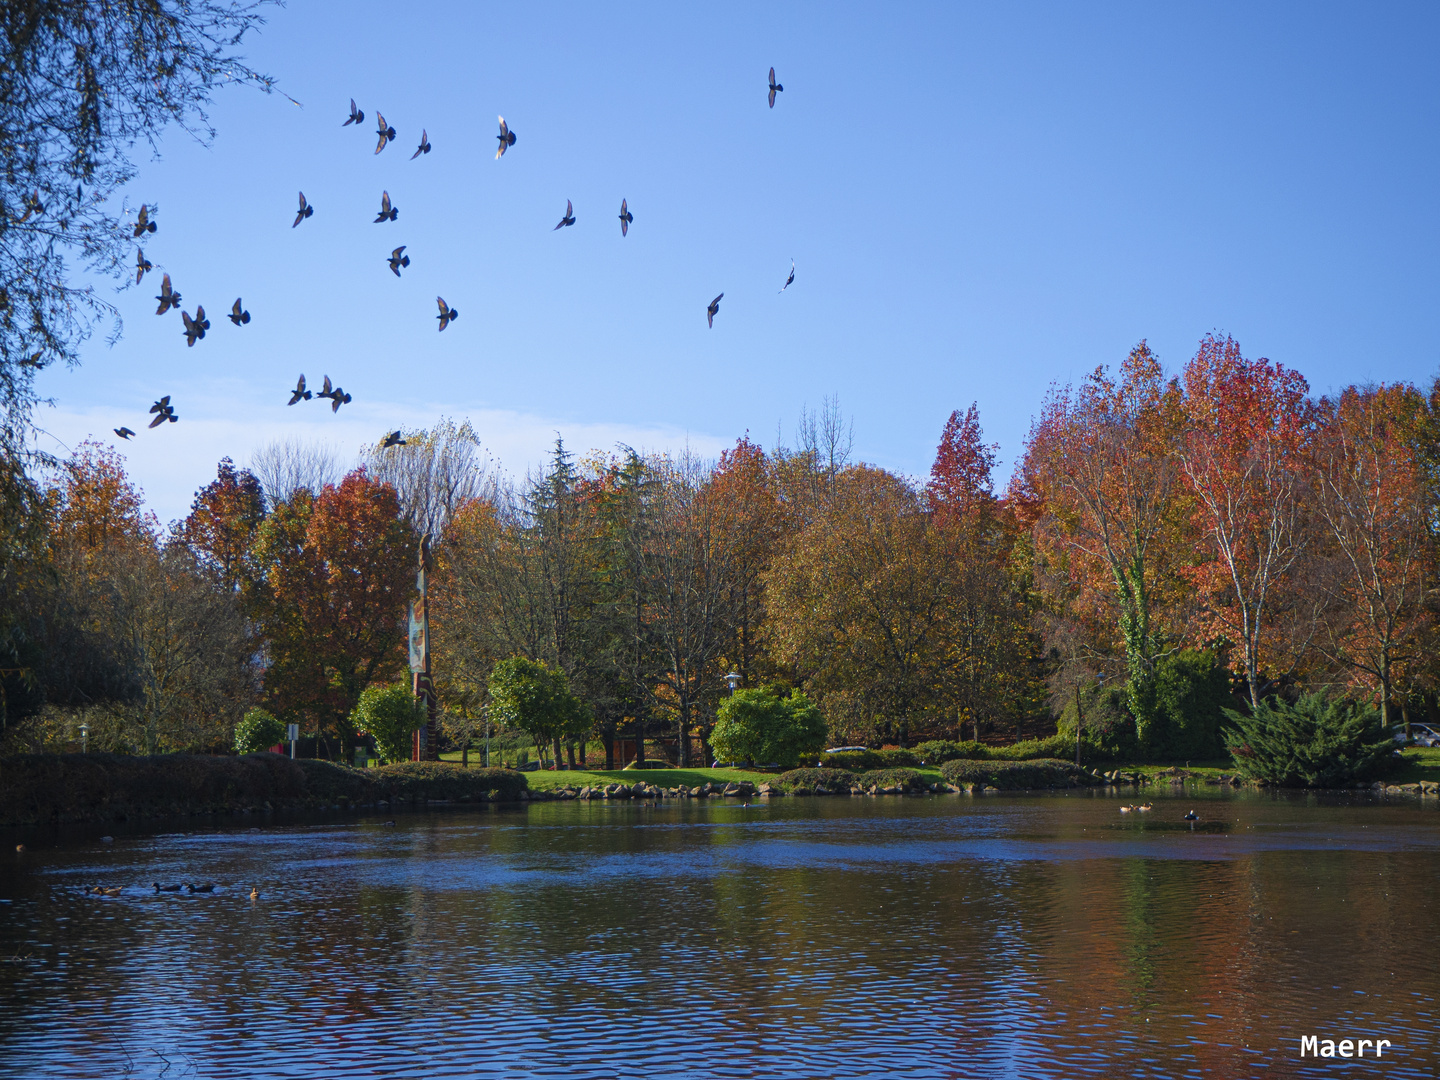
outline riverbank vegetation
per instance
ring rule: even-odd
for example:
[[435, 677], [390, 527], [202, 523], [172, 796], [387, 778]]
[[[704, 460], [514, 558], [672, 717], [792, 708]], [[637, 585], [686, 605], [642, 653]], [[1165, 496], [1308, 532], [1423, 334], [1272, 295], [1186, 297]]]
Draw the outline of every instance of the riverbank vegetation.
[[[1272, 722], [1308, 693], [1350, 702], [1368, 745], [1377, 747], [1396, 723], [1436, 716], [1440, 671], [1434, 521], [1440, 520], [1440, 389], [1367, 385], [1316, 398], [1296, 371], [1245, 356], [1231, 339], [1210, 337], [1173, 378], [1142, 342], [1118, 365], [1047, 396], [1005, 492], [994, 490], [995, 447], [985, 444], [976, 407], [951, 415], [924, 484], [852, 458], [850, 432], [835, 403], [802, 418], [797, 446], [766, 449], [742, 437], [716, 461], [620, 450], [577, 458], [558, 441], [544, 470], [511, 484], [488, 469], [470, 426], [448, 422], [370, 452], [347, 474], [314, 447], [273, 445], [246, 470], [224, 461], [183, 520], [164, 528], [147, 514], [114, 449], [88, 442], [50, 473], [12, 468], [16, 531], [3, 566], [3, 748], [7, 751], [224, 752], [269, 735], [240, 725], [249, 708], [299, 726], [322, 754], [344, 762], [367, 733], [401, 758], [409, 741], [375, 703], [408, 692], [406, 624], [422, 535], [430, 535], [430, 644], [443, 747], [519, 765], [522, 757], [614, 770], [637, 756], [692, 770], [718, 757], [802, 765], [827, 744], [864, 747], [826, 764], [901, 769], [965, 761], [1075, 760], [1091, 765], [1215, 760], [1234, 750], [1230, 771], [1263, 778], [1255, 761], [1298, 753], [1299, 726]], [[1346, 782], [1375, 773], [1391, 755], [1371, 754], [1344, 770]], [[1334, 782], [1324, 766], [1286, 773], [1286, 783]]]

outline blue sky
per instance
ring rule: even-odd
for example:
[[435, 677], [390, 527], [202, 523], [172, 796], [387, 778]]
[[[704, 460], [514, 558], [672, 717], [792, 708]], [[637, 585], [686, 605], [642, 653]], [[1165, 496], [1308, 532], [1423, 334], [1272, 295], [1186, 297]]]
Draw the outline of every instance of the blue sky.
[[[217, 94], [210, 148], [173, 129], [128, 193], [161, 208], [145, 254], [171, 273], [188, 310], [203, 302], [214, 328], [187, 350], [178, 315], [154, 316], [158, 276], [115, 297], [126, 323], [118, 344], [92, 339], [80, 369], [45, 373], [40, 389], [59, 401], [37, 421], [67, 445], [124, 423], [141, 430], [151, 400], [170, 392], [182, 421], [120, 446], [160, 518], [180, 517], [223, 453], [242, 463], [265, 441], [294, 436], [329, 441], [346, 457], [388, 429], [468, 416], [503, 467], [517, 474], [541, 460], [558, 431], [575, 450], [616, 443], [716, 452], [746, 431], [766, 445], [829, 394], [854, 418], [857, 456], [907, 474], [926, 474], [945, 417], [975, 400], [1007, 473], [1048, 387], [1118, 361], [1143, 337], [1177, 370], [1208, 330], [1232, 332], [1246, 352], [1301, 369], [1318, 393], [1363, 380], [1430, 380], [1437, 372], [1437, 8], [1428, 5], [1044, 4], [411, 5], [298, 3], [276, 10], [243, 52], [303, 106], [235, 86]], [[336, 417], [318, 401], [287, 409], [286, 393], [301, 370], [316, 384], [327, 372], [356, 398]], [[519, 133], [505, 159], [494, 161], [497, 113]], [[399, 131], [397, 143], [374, 155], [376, 109]], [[402, 242], [414, 263], [397, 281], [383, 261]], [[462, 312], [443, 335], [436, 332], [437, 293]], [[401, 210], [397, 223], [372, 224], [384, 188]], [[223, 317], [238, 294], [254, 319], [240, 330]], [[785, 90], [768, 110], [765, 75], [772, 63]], [[341, 128], [352, 95], [367, 114], [364, 126]], [[623, 240], [615, 217], [624, 196], [636, 220]], [[292, 230], [299, 189], [316, 214]], [[725, 292], [713, 330], [706, 327], [705, 304]], [[424, 127], [435, 150], [409, 161]], [[569, 198], [578, 224], [554, 233]], [[794, 258], [796, 284], [778, 294]]]

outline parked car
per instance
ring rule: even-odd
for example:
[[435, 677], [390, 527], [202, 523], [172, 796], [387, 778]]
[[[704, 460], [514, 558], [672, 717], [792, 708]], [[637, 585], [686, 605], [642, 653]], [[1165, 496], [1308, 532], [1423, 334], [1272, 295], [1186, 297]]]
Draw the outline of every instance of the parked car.
[[1404, 725], [1396, 725], [1393, 730], [1393, 737], [1396, 742], [1429, 747], [1440, 746], [1440, 733], [1427, 724], [1411, 723], [1410, 728], [1411, 735], [1407, 741]]

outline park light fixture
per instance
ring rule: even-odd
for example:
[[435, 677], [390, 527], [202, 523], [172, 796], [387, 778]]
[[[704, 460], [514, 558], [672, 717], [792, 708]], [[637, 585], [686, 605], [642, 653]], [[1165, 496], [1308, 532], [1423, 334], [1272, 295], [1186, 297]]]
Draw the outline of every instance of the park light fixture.
[[733, 695], [742, 676], [737, 673], [733, 671], [723, 677], [727, 683], [731, 694]]
[[88, 722], [83, 722], [80, 726], [80, 733], [82, 741], [82, 753], [88, 753], [88, 737], [89, 729]]

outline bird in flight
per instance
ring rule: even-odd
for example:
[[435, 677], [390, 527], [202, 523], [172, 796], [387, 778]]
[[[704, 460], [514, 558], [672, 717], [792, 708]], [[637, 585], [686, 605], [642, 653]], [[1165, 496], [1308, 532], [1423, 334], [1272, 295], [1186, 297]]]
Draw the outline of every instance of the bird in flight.
[[133, 228], [133, 238], [139, 238], [147, 232], [154, 233], [157, 228], [157, 224], [149, 219], [148, 205], [142, 204], [138, 213], [137, 220]]
[[516, 134], [509, 129], [503, 116], [498, 116], [500, 133], [497, 137], [499, 144], [496, 156], [497, 160], [502, 157], [508, 148], [516, 143]]
[[792, 268], [789, 275], [780, 292], [783, 293], [794, 280], [795, 278], [795, 265], [792, 258]]
[[343, 389], [336, 387], [330, 395], [332, 402], [332, 413], [336, 413], [341, 406], [350, 403], [352, 399], [351, 395], [343, 391]]
[[783, 85], [777, 83], [775, 77], [775, 69], [771, 67], [769, 73], [769, 107], [773, 109], [777, 92], [783, 92]]
[[302, 190], [299, 194], [299, 205], [296, 220], [292, 223], [292, 228], [296, 227], [305, 219], [313, 215], [313, 206], [308, 203]]
[[181, 301], [181, 294], [172, 289], [170, 276], [167, 271], [162, 278], [161, 293], [155, 298], [160, 302], [155, 314], [162, 315], [172, 307], [178, 309]]
[[242, 310], [241, 298], [237, 297], [228, 316], [234, 325], [239, 326], [247, 324], [251, 321], [250, 313], [246, 310]]
[[571, 202], [567, 198], [567, 209], [564, 215], [553, 231], [556, 231], [563, 227], [574, 225], [576, 219], [573, 213], [573, 208]]
[[724, 296], [723, 291], [707, 306], [707, 320], [709, 327], [713, 328], [713, 322], [714, 316], [718, 313], [719, 303]]
[[440, 323], [439, 330], [443, 331], [451, 321], [458, 319], [458, 310], [450, 307], [443, 298], [437, 296], [437, 302], [440, 314], [436, 316]]
[[378, 126], [378, 141], [375, 153], [380, 153], [390, 141], [394, 140], [397, 134], [395, 129], [387, 124], [383, 115], [377, 112]]
[[423, 154], [428, 154], [432, 148], [428, 138], [428, 133], [422, 128], [422, 137], [418, 148], [412, 156], [411, 161]]
[[136, 278], [136, 283], [139, 284], [145, 273], [153, 269], [153, 264], [144, 257], [143, 249], [137, 249]]
[[633, 215], [628, 211], [627, 200], [623, 198], [619, 216], [622, 232], [622, 237], [628, 235], [628, 227], [633, 221]]
[[398, 208], [392, 207], [391, 200], [386, 190], [382, 193], [382, 200], [380, 212], [373, 223], [381, 223], [387, 221], [395, 221], [398, 217]]
[[401, 432], [397, 430], [386, 435], [381, 445], [380, 449], [386, 449], [395, 446], [404, 446], [408, 444], [401, 436]]
[[331, 381], [328, 374], [324, 376], [322, 390], [315, 395], [322, 399], [332, 397], [335, 391], [332, 387]]
[[197, 306], [197, 312], [193, 320], [185, 311], [181, 311], [182, 318], [185, 328], [183, 332], [187, 339], [187, 346], [192, 347], [196, 340], [203, 339], [206, 332], [210, 327], [210, 321], [206, 318], [203, 306]]
[[341, 126], [346, 126], [363, 123], [365, 114], [362, 110], [357, 109], [354, 99], [350, 99], [350, 113], [349, 117]]
[[116, 435], [121, 438], [128, 441], [135, 433], [134, 431], [126, 426], [121, 426], [123, 427], [113, 429]]
[[178, 419], [170, 403], [170, 395], [165, 395], [153, 404], [149, 412], [157, 414], [148, 426], [153, 429], [168, 421], [174, 424]]
[[397, 277], [401, 277], [401, 268], [410, 266], [410, 258], [402, 254], [405, 250], [405, 244], [393, 250], [388, 260], [389, 266], [392, 271]]
[[299, 377], [296, 387], [292, 393], [287, 405], [292, 406], [301, 400], [308, 400], [312, 398], [312, 393], [306, 389], [306, 380], [303, 372]]

